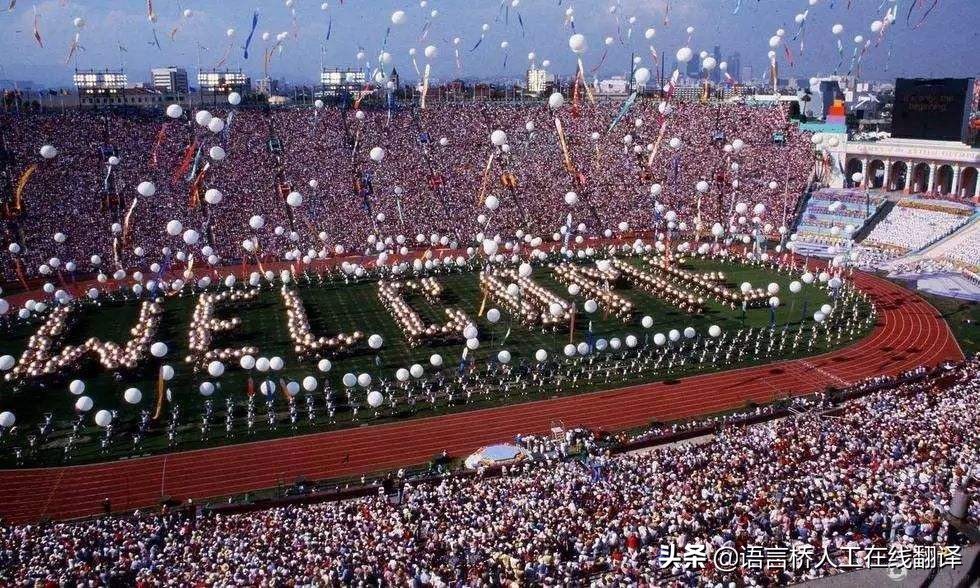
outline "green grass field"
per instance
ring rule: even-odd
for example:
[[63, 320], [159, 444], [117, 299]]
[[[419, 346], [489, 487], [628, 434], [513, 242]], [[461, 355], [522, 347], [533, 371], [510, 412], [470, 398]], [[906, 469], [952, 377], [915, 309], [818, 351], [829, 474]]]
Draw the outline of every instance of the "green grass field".
[[936, 308], [950, 327], [953, 334], [959, 343], [964, 355], [968, 357], [980, 351], [980, 303], [930, 295], [923, 292], [916, 292]]
[[[333, 370], [326, 376], [333, 388], [340, 388], [343, 374], [369, 372], [377, 383], [380, 378], [393, 379], [395, 370], [418, 362], [427, 367], [430, 354], [441, 353], [447, 373], [458, 367], [463, 344], [409, 348], [401, 338], [395, 323], [378, 300], [375, 281], [347, 285], [337, 281], [319, 283], [315, 276], [312, 284], [301, 283], [298, 290], [306, 308], [314, 334], [318, 336], [358, 330], [384, 336], [384, 345], [377, 355], [364, 345], [350, 357], [333, 360]], [[151, 363], [134, 373], [116, 374], [105, 372], [92, 360], [79, 373], [67, 374], [43, 384], [25, 385], [15, 389], [6, 383], [0, 384], [0, 409], [15, 412], [20, 429], [33, 428], [47, 412], [54, 415], [57, 430], [70, 426], [76, 398], [67, 389], [71, 379], [82, 379], [96, 406], [84, 422], [91, 426], [91, 414], [100, 409], [117, 410], [117, 429], [120, 433], [133, 429], [140, 410], [153, 410], [156, 400], [156, 365]], [[282, 356], [286, 367], [276, 375], [288, 381], [312, 375], [320, 377], [315, 360], [300, 361], [293, 352], [286, 326], [286, 315], [278, 289], [265, 285], [257, 301], [243, 310], [218, 312], [220, 317], [240, 316], [243, 324], [237, 330], [214, 337], [214, 347], [258, 346], [262, 357]], [[590, 319], [595, 339], [635, 334], [642, 340], [653, 333], [692, 326], [702, 335], [715, 323], [728, 333], [743, 325], [742, 310], [731, 310], [709, 301], [703, 315], [691, 316], [642, 291], [626, 287], [619, 290], [638, 310], [627, 325], [612, 317], [604, 317], [601, 307]], [[157, 339], [166, 342], [171, 350], [165, 359], [177, 372], [169, 387], [181, 410], [180, 450], [202, 445], [198, 426], [205, 399], [196, 390], [206, 374], [195, 374], [183, 360], [187, 352], [187, 329], [197, 296], [186, 294], [166, 298], [161, 329]], [[724, 270], [730, 288], [746, 281], [758, 286], [779, 282], [783, 304], [776, 312], [777, 325], [797, 323], [803, 315], [804, 298], [810, 315], [828, 299], [826, 291], [807, 285], [799, 295], [791, 295], [787, 287], [792, 277], [763, 268], [704, 260], [687, 261], [687, 268], [698, 271]], [[553, 358], [569, 340], [569, 333], [544, 333], [524, 329], [504, 315], [496, 326], [478, 317], [481, 346], [474, 354], [476, 363], [484, 363], [502, 349], [510, 350], [515, 362], [532, 358], [536, 350], [544, 347]], [[87, 307], [66, 340], [75, 344], [92, 337], [123, 343], [137, 316], [139, 305], [133, 301], [106, 301]], [[444, 302], [476, 318], [482, 300], [476, 272], [455, 272], [435, 276], [444, 287]], [[217, 412], [222, 413], [228, 396], [239, 406], [245, 403], [248, 373], [235, 364], [218, 380], [219, 390], [211, 397]], [[78, 444], [72, 461], [76, 463], [132, 454], [132, 446], [124, 434], [107, 455], [99, 454], [98, 429], [87, 427], [88, 441]], [[240, 423], [237, 439], [224, 438], [224, 417], [215, 418], [209, 445], [291, 434], [288, 425], [275, 431], [265, 430], [264, 402], [257, 402], [259, 427], [254, 437], [245, 437]], [[0, 353], [18, 356], [39, 322], [15, 327], [0, 342]], [[167, 409], [144, 443], [140, 453], [165, 452]], [[57, 433], [35, 458], [34, 463], [60, 463], [62, 453]], [[538, 267], [532, 278], [568, 300], [567, 288], [553, 279], [549, 267]], [[444, 314], [419, 295], [409, 299], [425, 320], [444, 322]], [[338, 413], [338, 424], [307, 424], [302, 401], [299, 433], [351, 425], [348, 418]], [[744, 318], [745, 327], [769, 325], [769, 309], [749, 309]], [[122, 392], [131, 385], [144, 392], [141, 404], [134, 407], [123, 402]], [[590, 321], [580, 313], [573, 341], [583, 341]], [[648, 374], [636, 374], [605, 386], [609, 387], [659, 378]], [[639, 324], [644, 314], [652, 317], [655, 323], [649, 331]], [[490, 405], [533, 399], [534, 394], [517, 399], [496, 399]], [[823, 341], [811, 351], [796, 354], [815, 354], [828, 350]], [[0, 462], [9, 465], [9, 451], [0, 451]], [[603, 384], [582, 386], [573, 393], [600, 388]], [[277, 395], [277, 407], [283, 411], [287, 403]], [[714, 371], [715, 366], [701, 366], [700, 371]], [[566, 390], [552, 390], [549, 394], [572, 393]], [[578, 296], [579, 309], [586, 297]]]

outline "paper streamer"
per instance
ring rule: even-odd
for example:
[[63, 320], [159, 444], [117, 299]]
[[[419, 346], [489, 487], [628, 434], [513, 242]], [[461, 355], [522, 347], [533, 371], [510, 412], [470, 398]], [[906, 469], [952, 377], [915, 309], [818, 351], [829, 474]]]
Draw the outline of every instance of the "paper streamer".
[[161, 366], [159, 370], [157, 389], [157, 394], [158, 392], [156, 409], [152, 420], [158, 420], [161, 415], [163, 406], [164, 396], [163, 366]]
[[[133, 198], [133, 200], [124, 218], [123, 227], [123, 242], [124, 244], [128, 243], [128, 239], [129, 235], [131, 218], [135, 210], [139, 200], [139, 196]], [[116, 260], [118, 265], [118, 253], [116, 253], [117, 258]]]
[[22, 193], [28, 181], [39, 165], [35, 163], [30, 165], [23, 173], [18, 181], [17, 187], [15, 193], [15, 209], [19, 212], [22, 208]]
[[430, 71], [431, 65], [427, 63], [425, 67], [425, 71], [423, 79], [423, 85], [421, 98], [420, 102], [420, 106], [423, 111], [426, 107], [426, 98], [429, 87], [429, 83]]
[[496, 151], [491, 153], [491, 154], [487, 162], [481, 183], [480, 190], [477, 196], [476, 203], [477, 207], [483, 206], [484, 196], [488, 182], [489, 176], [493, 161], [496, 155]]
[[39, 29], [39, 18], [35, 5], [34, 9], [33, 20], [33, 34], [34, 38], [38, 45], [42, 48], [44, 47], [41, 35]]
[[257, 27], [258, 19], [259, 14], [257, 8], [253, 13], [251, 28], [249, 34], [246, 39], [243, 49], [244, 49], [244, 59], [248, 59], [249, 55], [249, 49], [252, 39]]
[[76, 52], [79, 46], [80, 33], [76, 33], [74, 37], [70, 44], [67, 55], [65, 59], [65, 65], [67, 65]]

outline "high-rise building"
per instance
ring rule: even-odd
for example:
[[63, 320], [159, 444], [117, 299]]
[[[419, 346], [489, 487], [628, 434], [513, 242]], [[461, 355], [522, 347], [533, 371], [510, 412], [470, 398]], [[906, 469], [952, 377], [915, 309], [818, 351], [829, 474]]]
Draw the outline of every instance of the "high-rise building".
[[740, 83], [744, 83], [742, 75], [740, 60], [740, 52], [733, 52], [728, 58], [728, 72], [732, 77], [735, 80]]
[[688, 78], [699, 79], [701, 71], [701, 61], [696, 54], [691, 60], [687, 62], [685, 72]]
[[[712, 82], [716, 84], [721, 81], [721, 73], [717, 66], [710, 72], [710, 78]], [[715, 45], [713, 49], [713, 56], [715, 60], [716, 64], [721, 63], [722, 57], [721, 49], [719, 45]]]
[[157, 68], [151, 68], [151, 77], [152, 87], [157, 90], [168, 94], [185, 95], [189, 93], [189, 85], [187, 71], [183, 68], [172, 66], [167, 67]]
[[552, 76], [549, 76], [547, 69], [532, 67], [527, 70], [526, 79], [526, 88], [528, 93], [535, 95], [539, 95], [547, 90], [548, 85], [553, 82]]

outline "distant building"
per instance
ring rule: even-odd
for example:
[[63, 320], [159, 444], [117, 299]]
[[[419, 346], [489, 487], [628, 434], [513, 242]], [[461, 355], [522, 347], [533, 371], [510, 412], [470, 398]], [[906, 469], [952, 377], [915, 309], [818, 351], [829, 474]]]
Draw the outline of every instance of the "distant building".
[[102, 108], [121, 107], [150, 108], [160, 108], [167, 100], [167, 95], [153, 89], [140, 87], [136, 88], [123, 88], [107, 92], [84, 92], [79, 94], [79, 102], [82, 107]]
[[812, 115], [820, 119], [824, 119], [827, 115], [832, 105], [837, 101], [843, 102], [845, 98], [843, 89], [847, 84], [845, 78], [838, 76], [820, 78], [811, 78], [809, 81], [809, 88], [811, 92], [811, 101]]
[[152, 87], [161, 92], [174, 95], [187, 95], [189, 92], [189, 84], [187, 72], [184, 68], [173, 66], [157, 68], [151, 68], [151, 79]]
[[255, 87], [255, 92], [258, 94], [271, 97], [279, 93], [280, 85], [279, 80], [273, 79], [269, 77], [265, 77], [257, 80]]
[[322, 68], [320, 75], [320, 83], [323, 97], [333, 97], [338, 96], [344, 93], [356, 94], [362, 91], [366, 83], [366, 75], [364, 71], [358, 69], [342, 68]]
[[740, 54], [739, 52], [733, 52], [728, 58], [727, 62], [728, 66], [727, 71], [732, 78], [738, 82], [743, 82], [741, 69]]
[[397, 71], [397, 69], [393, 67], [389, 75], [388, 79], [393, 89], [397, 89], [400, 85], [400, 76]]
[[203, 70], [199, 72], [197, 77], [200, 93], [223, 94], [228, 94], [232, 92], [247, 93], [251, 88], [251, 79], [240, 70]]
[[608, 79], [595, 81], [594, 86], [597, 93], [604, 96], [625, 96], [629, 94], [630, 90], [630, 82], [624, 77], [618, 75]]
[[526, 89], [529, 94], [536, 95], [540, 95], [546, 91], [549, 86], [553, 84], [553, 76], [549, 76], [547, 69], [532, 67], [527, 70], [526, 77]]
[[[710, 73], [709, 77], [713, 83], [718, 84], [721, 80], [721, 72], [716, 66]], [[719, 45], [715, 45], [713, 51], [713, 57], [718, 65], [723, 61], [721, 49]]]
[[701, 70], [701, 61], [696, 54], [690, 61], [688, 61], [684, 70], [685, 75], [689, 78], [698, 79], [700, 78]]

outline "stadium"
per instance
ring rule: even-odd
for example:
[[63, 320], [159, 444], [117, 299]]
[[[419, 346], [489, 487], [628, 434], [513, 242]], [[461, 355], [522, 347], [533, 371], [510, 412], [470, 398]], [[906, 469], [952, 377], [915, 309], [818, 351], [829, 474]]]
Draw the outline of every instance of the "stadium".
[[[907, 17], [891, 4], [844, 7], [808, 0], [762, 45], [765, 76], [741, 76], [707, 32], [677, 20], [715, 17], [612, 2], [606, 7], [568, 7], [516, 1], [472, 10], [489, 24], [475, 25], [456, 6], [390, 6], [357, 43], [345, 45], [346, 25], [373, 12], [363, 5], [308, 6], [289, 0], [237, 15], [245, 30], [227, 29], [211, 5], [131, 14], [154, 38], [130, 58], [197, 46], [197, 89], [181, 67], [153, 68], [151, 85], [130, 86], [124, 69], [80, 69], [107, 50], [99, 34], [113, 17], [99, 7], [34, 7], [27, 37], [20, 50], [45, 50], [43, 30], [63, 20], [74, 89], [34, 93], [5, 87], [0, 134], [0, 582], [5, 585], [612, 586], [880, 585], [884, 583], [971, 585], [979, 579], [980, 348], [976, 326], [980, 288], [978, 85], [972, 77], [890, 79], [887, 90], [869, 93], [870, 70], [887, 67], [893, 39], [920, 38], [958, 10], [914, 5]], [[320, 67], [320, 84], [287, 86], [269, 73], [295, 66], [323, 34], [321, 49], [354, 54], [357, 68]], [[791, 84], [784, 77], [802, 61], [807, 26], [835, 75]], [[520, 84], [483, 76], [539, 42], [569, 75], [532, 52]], [[860, 24], [848, 70], [840, 22]], [[777, 18], [739, 1], [731, 20]]]

